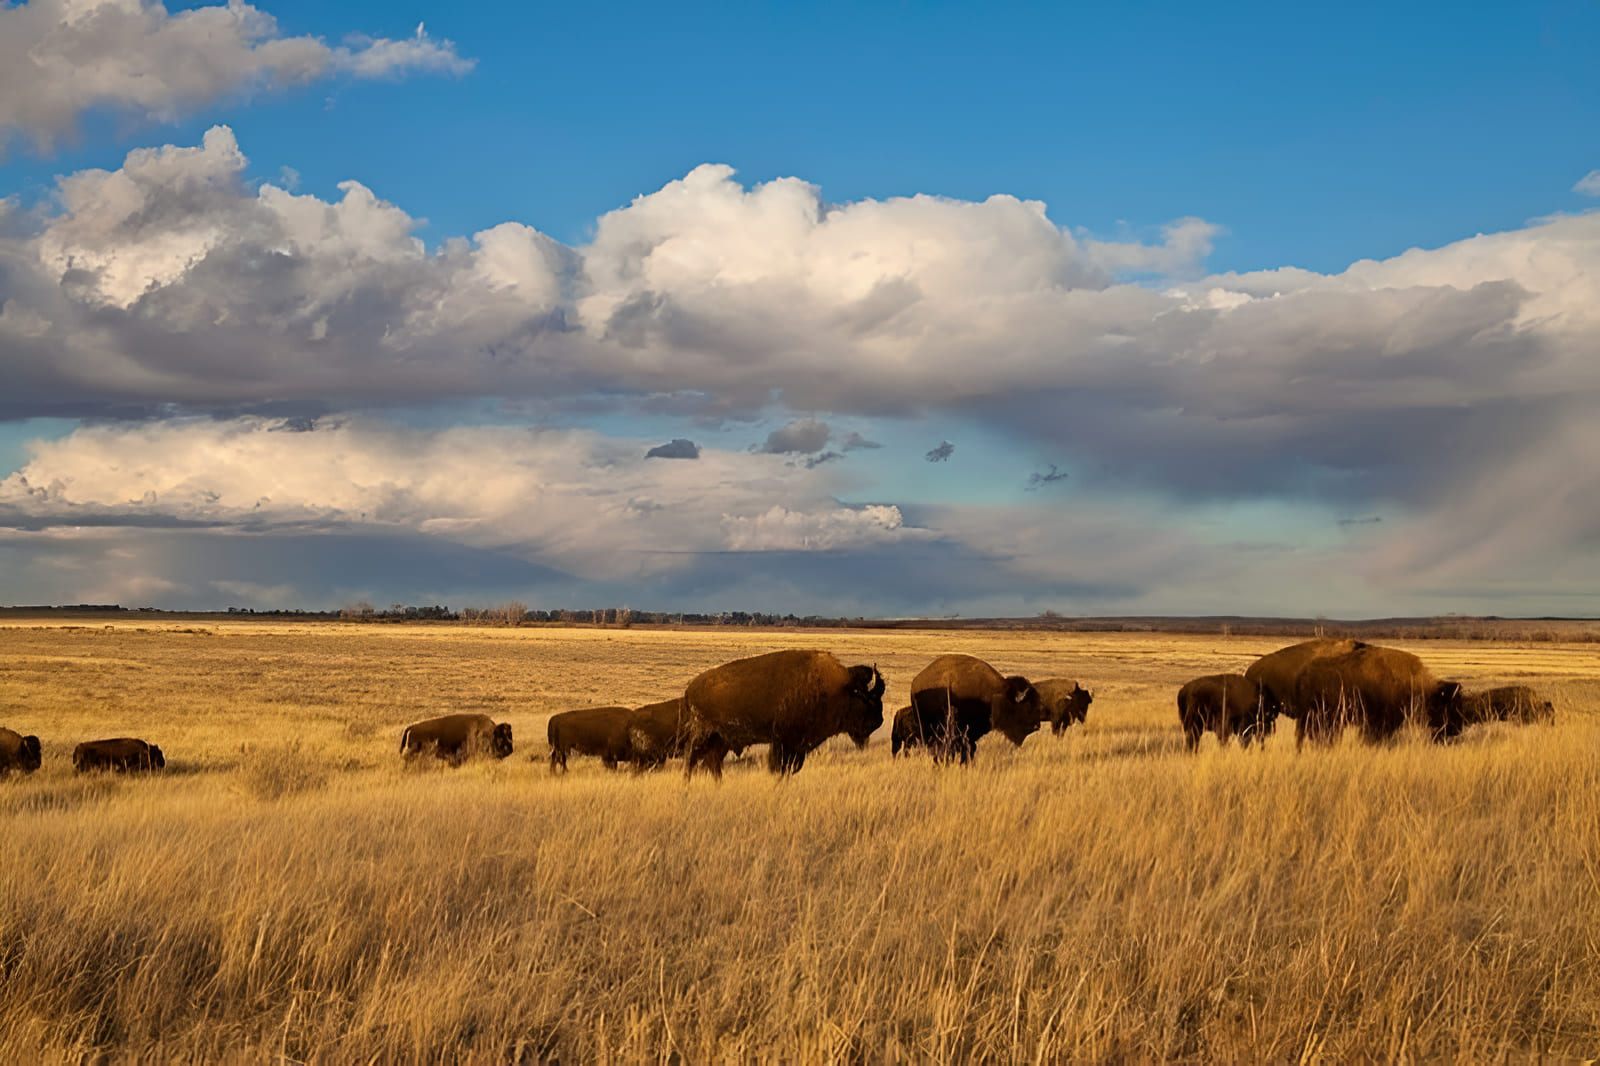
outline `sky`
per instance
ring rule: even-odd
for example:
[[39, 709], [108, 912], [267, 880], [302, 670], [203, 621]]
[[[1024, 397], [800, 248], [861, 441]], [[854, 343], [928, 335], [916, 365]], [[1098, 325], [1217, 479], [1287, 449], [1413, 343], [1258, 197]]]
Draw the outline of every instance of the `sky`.
[[1349, 5], [710, 4], [146, 3], [139, 0], [32, 0], [0, 9], [0, 602], [328, 608], [356, 601], [897, 616], [968, 614], [1595, 615], [1600, 595], [1600, 3]]

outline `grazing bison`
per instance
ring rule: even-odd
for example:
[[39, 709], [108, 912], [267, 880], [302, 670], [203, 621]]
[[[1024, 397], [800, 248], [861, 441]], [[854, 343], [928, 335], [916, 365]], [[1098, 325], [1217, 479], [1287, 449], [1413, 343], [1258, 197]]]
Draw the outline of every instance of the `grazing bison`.
[[97, 770], [109, 770], [119, 772], [151, 772], [165, 768], [166, 761], [160, 748], [141, 739], [131, 738], [113, 738], [80, 743], [73, 752], [73, 767], [79, 773]]
[[1293, 699], [1301, 715], [1302, 735], [1324, 745], [1336, 741], [1345, 725], [1359, 725], [1366, 740], [1377, 743], [1393, 737], [1409, 720], [1425, 726], [1435, 742], [1457, 736], [1465, 726], [1460, 683], [1435, 679], [1415, 655], [1395, 649], [1366, 644], [1346, 654], [1314, 659], [1300, 673]]
[[633, 709], [623, 706], [606, 706], [562, 712], [550, 717], [547, 729], [547, 737], [551, 748], [549, 759], [551, 771], [566, 771], [568, 752], [599, 757], [607, 770], [615, 770], [618, 763], [631, 759], [630, 725], [634, 715]]
[[939, 762], [955, 758], [964, 764], [971, 758], [976, 742], [993, 729], [1019, 745], [1040, 726], [1042, 708], [1039, 693], [1027, 679], [1019, 676], [1003, 677], [989, 664], [968, 654], [950, 654], [939, 657], [915, 677], [910, 691], [917, 728]]
[[1050, 721], [1053, 734], [1059, 736], [1072, 724], [1084, 722], [1093, 697], [1091, 691], [1081, 688], [1075, 680], [1052, 678], [1032, 683], [1040, 696], [1043, 717]]
[[1300, 713], [1294, 702], [1297, 678], [1307, 664], [1319, 659], [1347, 654], [1368, 645], [1363, 642], [1346, 638], [1318, 638], [1284, 648], [1262, 657], [1245, 670], [1244, 677], [1260, 686], [1265, 711], [1273, 717], [1282, 714], [1293, 719], [1300, 719]]
[[436, 757], [457, 765], [477, 754], [488, 753], [502, 760], [513, 753], [512, 728], [509, 723], [496, 724], [487, 714], [454, 714], [431, 719], [408, 726], [403, 732], [400, 743], [401, 755], [412, 755], [432, 750]]
[[683, 716], [686, 778], [702, 762], [718, 780], [727, 751], [761, 743], [769, 744], [768, 766], [781, 775], [800, 771], [806, 755], [830, 737], [842, 733], [864, 748], [871, 734], [883, 724], [882, 699], [886, 684], [875, 666], [845, 666], [829, 652], [792, 649], [736, 660], [703, 672], [689, 683], [684, 695]]
[[1245, 676], [1234, 672], [1202, 676], [1186, 683], [1177, 694], [1177, 707], [1189, 751], [1196, 750], [1205, 731], [1212, 731], [1221, 745], [1226, 746], [1232, 736], [1237, 735], [1242, 747], [1248, 747], [1252, 739], [1264, 737], [1268, 731], [1260, 686]]
[[1526, 724], [1552, 721], [1554, 717], [1553, 706], [1550, 701], [1540, 699], [1533, 689], [1523, 685], [1501, 687], [1463, 695], [1463, 714], [1467, 722], [1508, 721]]
[[682, 718], [682, 699], [680, 697], [647, 705], [633, 710], [627, 728], [630, 752], [630, 757], [638, 769], [658, 769], [666, 760], [683, 754], [685, 734]]
[[0, 727], [0, 777], [4, 777], [13, 769], [30, 773], [39, 769], [42, 763], [39, 737], [31, 735], [24, 736], [8, 728]]

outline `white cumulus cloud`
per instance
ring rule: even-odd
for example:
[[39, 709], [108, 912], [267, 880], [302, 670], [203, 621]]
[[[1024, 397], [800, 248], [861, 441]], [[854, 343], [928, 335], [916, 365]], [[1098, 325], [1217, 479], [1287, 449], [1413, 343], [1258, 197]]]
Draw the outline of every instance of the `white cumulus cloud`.
[[458, 55], [452, 42], [430, 38], [419, 25], [415, 36], [402, 40], [359, 38], [335, 47], [311, 36], [283, 37], [272, 15], [239, 0], [172, 13], [153, 0], [30, 0], [17, 6], [0, 5], [0, 150], [14, 136], [23, 135], [45, 149], [73, 130], [83, 113], [100, 107], [148, 121], [169, 121], [231, 94], [303, 84], [338, 72], [361, 78], [390, 77], [413, 71], [465, 74], [473, 62]]

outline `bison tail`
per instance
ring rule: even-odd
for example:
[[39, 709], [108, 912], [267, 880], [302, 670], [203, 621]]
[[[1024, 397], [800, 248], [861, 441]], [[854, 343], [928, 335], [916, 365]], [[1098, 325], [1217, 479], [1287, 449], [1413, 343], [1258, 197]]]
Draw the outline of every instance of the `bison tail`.
[[410, 727], [407, 727], [402, 733], [399, 750], [402, 755], [408, 751], [409, 745], [409, 741]]

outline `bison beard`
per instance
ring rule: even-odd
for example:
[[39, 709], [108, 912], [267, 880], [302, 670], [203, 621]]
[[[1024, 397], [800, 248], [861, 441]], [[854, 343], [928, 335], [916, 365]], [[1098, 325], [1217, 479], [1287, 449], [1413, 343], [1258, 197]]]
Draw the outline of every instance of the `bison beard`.
[[740, 659], [701, 673], [687, 685], [684, 698], [685, 775], [691, 778], [697, 764], [704, 764], [718, 780], [727, 751], [762, 743], [769, 745], [768, 766], [776, 774], [799, 772], [808, 753], [834, 735], [845, 733], [861, 748], [882, 724], [882, 697], [886, 684], [875, 666], [846, 667], [834, 656], [825, 652], [793, 650]]

